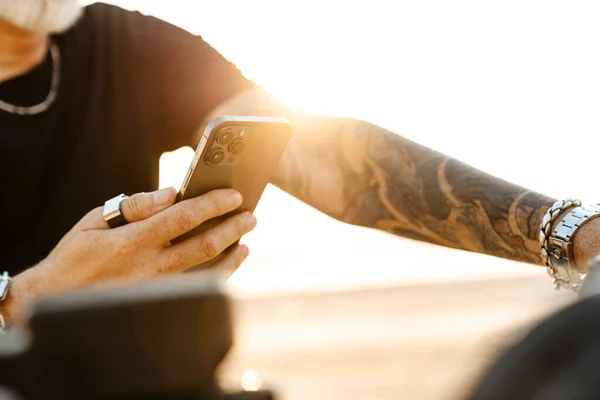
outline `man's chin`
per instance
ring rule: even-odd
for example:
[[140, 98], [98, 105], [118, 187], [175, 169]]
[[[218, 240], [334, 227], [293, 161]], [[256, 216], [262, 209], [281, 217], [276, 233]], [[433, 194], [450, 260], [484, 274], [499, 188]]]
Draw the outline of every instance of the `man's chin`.
[[79, 0], [0, 0], [0, 18], [21, 29], [41, 34], [50, 34], [61, 33], [69, 29], [77, 22], [83, 11], [83, 7]]

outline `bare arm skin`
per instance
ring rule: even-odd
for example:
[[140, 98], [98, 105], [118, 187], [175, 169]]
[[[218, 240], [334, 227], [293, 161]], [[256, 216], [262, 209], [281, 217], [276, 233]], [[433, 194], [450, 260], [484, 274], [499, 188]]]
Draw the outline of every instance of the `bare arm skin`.
[[[111, 229], [103, 217], [103, 207], [98, 207], [86, 214], [60, 241], [44, 260], [14, 277], [6, 301], [0, 302], [0, 314], [8, 324], [18, 324], [26, 321], [31, 303], [41, 298], [72, 290], [121, 283], [132, 283], [187, 270], [214, 258], [254, 228], [256, 220], [251, 213], [240, 213], [227, 219], [214, 228], [174, 245], [164, 245], [175, 238], [193, 229], [205, 221], [237, 209], [243, 201], [241, 195], [233, 190], [216, 190], [194, 198], [175, 203], [176, 192], [172, 187], [153, 192], [133, 194], [121, 203], [120, 208], [128, 224]], [[236, 245], [213, 267], [229, 274], [240, 265], [249, 253], [245, 245]]]
[[[246, 115], [285, 115], [294, 125], [294, 135], [272, 181], [275, 185], [306, 203], [341, 221], [357, 225], [379, 229], [401, 236], [448, 247], [541, 265], [538, 231], [543, 215], [555, 200], [502, 180], [368, 122], [355, 119], [304, 115], [280, 103], [262, 89], [254, 89], [229, 101], [216, 109], [213, 115], [231, 114]], [[576, 258], [583, 263], [592, 250], [589, 238], [575, 243]], [[580, 230], [598, 232], [597, 219]]]

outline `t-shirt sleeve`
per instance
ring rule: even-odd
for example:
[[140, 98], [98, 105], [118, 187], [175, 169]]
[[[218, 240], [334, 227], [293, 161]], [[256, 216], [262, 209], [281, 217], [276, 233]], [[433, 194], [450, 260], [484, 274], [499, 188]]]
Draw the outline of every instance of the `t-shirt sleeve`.
[[157, 152], [171, 151], [183, 146], [196, 146], [200, 125], [212, 110], [227, 99], [257, 85], [244, 76], [239, 69], [202, 38], [156, 18], [135, 13], [137, 17], [134, 44], [138, 47], [135, 52], [142, 55], [136, 61], [143, 81], [139, 86], [140, 102], [149, 105], [147, 117], [152, 119], [151, 129]]

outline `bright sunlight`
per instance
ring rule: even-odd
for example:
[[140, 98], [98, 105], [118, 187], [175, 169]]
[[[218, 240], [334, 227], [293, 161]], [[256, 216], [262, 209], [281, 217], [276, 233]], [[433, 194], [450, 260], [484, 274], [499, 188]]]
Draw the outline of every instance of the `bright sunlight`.
[[[489, 3], [476, 1], [432, 2], [243, 1], [125, 0], [108, 2], [160, 17], [201, 36], [240, 68], [244, 74], [292, 105], [316, 112], [359, 117], [391, 129], [414, 140], [447, 153], [501, 177], [556, 197], [579, 197], [593, 201], [600, 198], [594, 186], [587, 184], [595, 179], [600, 83], [600, 61], [596, 42], [600, 34], [598, 4], [593, 12], [579, 13], [579, 7], [566, 8], [560, 2], [542, 1]], [[257, 210], [258, 228], [245, 239], [251, 250], [251, 256], [231, 280], [239, 293], [248, 295], [280, 291], [331, 290], [402, 283], [473, 279], [502, 275], [543, 275], [543, 269], [424, 245], [332, 221], [275, 188], [269, 186]], [[178, 187], [193, 152], [185, 148], [162, 158], [161, 186], [172, 185]], [[550, 160], [562, 165], [561, 153], [575, 160], [567, 169], [550, 168]]]

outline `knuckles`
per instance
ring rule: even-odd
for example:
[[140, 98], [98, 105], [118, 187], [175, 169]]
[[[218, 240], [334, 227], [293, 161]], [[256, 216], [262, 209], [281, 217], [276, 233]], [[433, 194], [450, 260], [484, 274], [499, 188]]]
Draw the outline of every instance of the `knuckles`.
[[161, 274], [167, 273], [173, 271], [178, 271], [186, 269], [187, 265], [186, 266], [188, 258], [186, 254], [180, 251], [175, 251], [170, 255], [168, 265], [161, 265], [158, 269], [158, 273]]
[[183, 231], [188, 231], [196, 227], [196, 223], [193, 210], [182, 208], [175, 213], [174, 218], [174, 222], [178, 228]]
[[205, 260], [209, 260], [217, 256], [220, 251], [219, 247], [212, 236], [208, 234], [202, 235], [200, 239], [199, 244], [200, 251]]
[[127, 216], [132, 220], [136, 220], [144, 218], [146, 214], [140, 199], [140, 195], [135, 195], [131, 196], [125, 200], [129, 211], [131, 215]]

